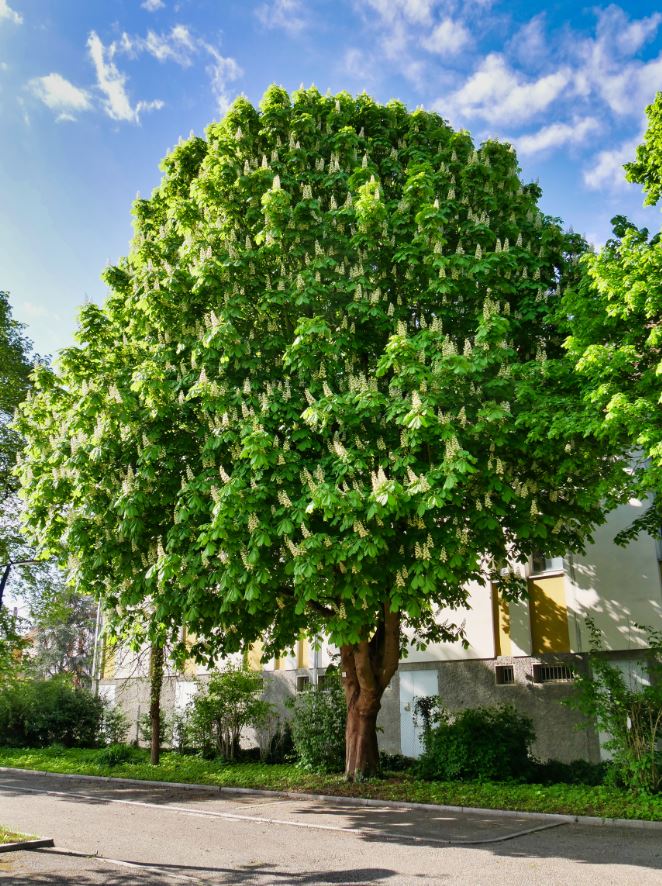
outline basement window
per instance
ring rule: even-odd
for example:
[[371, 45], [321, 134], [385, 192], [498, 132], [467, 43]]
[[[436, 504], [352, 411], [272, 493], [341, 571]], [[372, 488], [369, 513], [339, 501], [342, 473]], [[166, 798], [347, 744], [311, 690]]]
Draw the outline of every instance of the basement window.
[[539, 664], [533, 666], [533, 681], [536, 683], [550, 683], [569, 682], [573, 681], [575, 676], [573, 670], [566, 665], [555, 664], [551, 665]]
[[515, 683], [514, 674], [514, 667], [511, 665], [497, 665], [495, 668], [495, 677], [496, 685], [511, 685]]
[[304, 692], [309, 688], [310, 684], [310, 677], [307, 675], [299, 675], [296, 679], [296, 689], [297, 693]]

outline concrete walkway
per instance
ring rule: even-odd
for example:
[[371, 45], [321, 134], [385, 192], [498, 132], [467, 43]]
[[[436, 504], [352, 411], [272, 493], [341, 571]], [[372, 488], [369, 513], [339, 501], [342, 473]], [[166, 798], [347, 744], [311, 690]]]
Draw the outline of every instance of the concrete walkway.
[[[588, 827], [492, 815], [374, 807], [349, 807], [330, 801], [245, 795], [227, 795], [166, 787], [91, 782], [7, 771], [0, 773], [0, 822], [17, 830], [54, 838], [57, 852], [42, 850], [5, 856], [0, 864], [0, 878], [18, 884], [155, 884], [196, 883], [286, 884], [369, 883], [399, 886], [421, 882], [495, 886], [523, 884], [638, 884], [662, 884], [662, 839], [659, 831]], [[60, 854], [64, 849], [87, 856]]]

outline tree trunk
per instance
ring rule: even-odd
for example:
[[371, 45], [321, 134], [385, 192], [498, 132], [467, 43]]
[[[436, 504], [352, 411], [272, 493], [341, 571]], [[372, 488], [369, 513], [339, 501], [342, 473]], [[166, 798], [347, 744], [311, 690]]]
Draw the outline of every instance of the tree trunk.
[[345, 777], [350, 781], [359, 780], [376, 775], [379, 769], [379, 756], [376, 726], [383, 693], [397, 669], [399, 657], [400, 623], [399, 613], [392, 613], [385, 604], [383, 614], [372, 637], [357, 644], [340, 647], [343, 673], [343, 682], [347, 704], [346, 749]]
[[163, 678], [164, 662], [164, 647], [159, 643], [153, 642], [150, 653], [150, 709], [151, 731], [151, 754], [150, 761], [152, 765], [158, 765], [160, 760], [160, 737], [161, 717], [160, 698]]
[[11, 569], [12, 563], [7, 563], [4, 568], [2, 576], [0, 579], [0, 609], [2, 606], [4, 593]]

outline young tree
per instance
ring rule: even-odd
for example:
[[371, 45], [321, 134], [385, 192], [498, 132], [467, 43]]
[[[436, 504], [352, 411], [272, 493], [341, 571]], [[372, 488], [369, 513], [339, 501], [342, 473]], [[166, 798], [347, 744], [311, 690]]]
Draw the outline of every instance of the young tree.
[[77, 594], [69, 590], [61, 579], [56, 584], [58, 596], [40, 594], [35, 598], [28, 598], [32, 628], [31, 635], [32, 645], [29, 662], [29, 673], [39, 679], [46, 679], [63, 674], [70, 675], [74, 686], [90, 688], [93, 681], [92, 667], [97, 605], [90, 596]]
[[29, 387], [29, 378], [33, 363], [32, 356], [32, 343], [26, 338], [24, 325], [13, 319], [8, 293], [0, 290], [0, 503], [16, 490], [18, 483], [12, 472], [15, 464], [17, 454], [21, 447], [20, 434], [10, 425], [17, 406], [23, 401]]
[[13, 472], [17, 456], [22, 444], [21, 436], [11, 423], [17, 406], [25, 397], [29, 388], [29, 377], [32, 370], [32, 343], [26, 338], [24, 325], [13, 319], [8, 293], [0, 290], [0, 608], [14, 567], [33, 563], [32, 553], [27, 551], [19, 532], [17, 514], [20, 510], [14, 496], [19, 482]]
[[[577, 421], [593, 435], [632, 453], [638, 495], [642, 497], [653, 494], [652, 506], [619, 539], [625, 541], [642, 528], [657, 536], [662, 522], [662, 414], [660, 408], [662, 389], [662, 242], [660, 232], [651, 238], [647, 229], [639, 230], [624, 217], [618, 216], [612, 219], [615, 235], [598, 254], [587, 254], [583, 259], [587, 274], [582, 285], [564, 295], [561, 306], [570, 335], [566, 343], [569, 355], [576, 367], [582, 388], [584, 411]], [[638, 148], [636, 161], [626, 165], [628, 179], [643, 185], [649, 204], [659, 201], [662, 181], [662, 92], [647, 110], [649, 123], [643, 144]]]
[[111, 290], [103, 309], [89, 304], [82, 312], [78, 347], [64, 351], [57, 380], [41, 374], [19, 425], [30, 441], [21, 473], [33, 532], [51, 552], [70, 550], [74, 574], [121, 614], [149, 599], [156, 623], [172, 635], [182, 622], [196, 633], [198, 656], [231, 653], [261, 639], [266, 657], [290, 647], [300, 632], [323, 633], [340, 647], [347, 705], [347, 776], [374, 773], [378, 763], [375, 717], [409, 635], [419, 643], [458, 637], [458, 628], [439, 619], [438, 608], [463, 606], [468, 583], [541, 546], [554, 554], [580, 546], [600, 516], [606, 484], [621, 468], [573, 424], [568, 408], [577, 386], [565, 363], [551, 315], [560, 289], [573, 284], [583, 243], [538, 210], [538, 185], [522, 185], [511, 146], [489, 141], [477, 149], [466, 132], [455, 133], [439, 116], [345, 94], [323, 97], [314, 88], [293, 94], [272, 86], [257, 109], [241, 98], [203, 139], [191, 137], [164, 159], [164, 180], [149, 199], [135, 202], [136, 233], [130, 256], [104, 273]]

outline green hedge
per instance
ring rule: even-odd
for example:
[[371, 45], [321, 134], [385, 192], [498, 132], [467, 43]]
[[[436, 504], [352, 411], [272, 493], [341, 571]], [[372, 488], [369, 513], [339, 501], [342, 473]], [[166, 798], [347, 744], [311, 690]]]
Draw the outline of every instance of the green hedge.
[[94, 747], [101, 739], [105, 707], [103, 701], [85, 689], [75, 688], [66, 680], [54, 678], [42, 681], [16, 681], [0, 689], [0, 745], [9, 746], [42, 747], [57, 743], [67, 747]]

